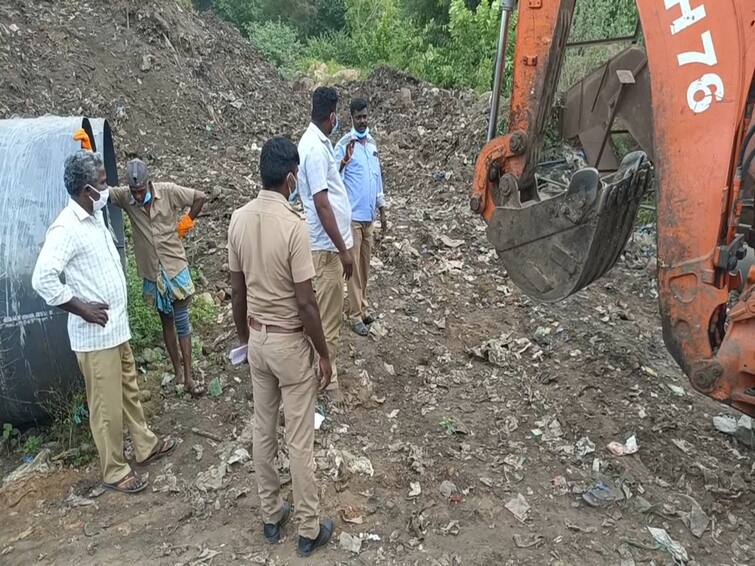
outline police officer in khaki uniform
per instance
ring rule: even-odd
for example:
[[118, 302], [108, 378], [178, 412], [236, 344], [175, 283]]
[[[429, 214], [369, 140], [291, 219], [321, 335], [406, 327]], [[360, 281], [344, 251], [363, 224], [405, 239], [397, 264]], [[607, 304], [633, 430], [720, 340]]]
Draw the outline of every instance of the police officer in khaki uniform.
[[319, 497], [314, 475], [314, 416], [317, 393], [330, 383], [332, 367], [312, 283], [315, 273], [307, 227], [287, 200], [296, 187], [299, 158], [296, 146], [286, 138], [274, 138], [264, 145], [261, 153], [260, 166], [263, 189], [255, 199], [233, 213], [228, 232], [229, 265], [231, 273], [233, 315], [240, 341], [248, 345], [254, 396], [254, 419], [253, 456], [258, 486], [265, 538], [270, 542], [279, 542], [281, 529], [291, 516], [291, 506], [280, 498], [280, 483], [276, 468], [278, 411], [282, 399], [295, 507], [300, 522], [298, 553], [307, 557], [330, 540], [335, 526], [331, 520], [319, 521]]

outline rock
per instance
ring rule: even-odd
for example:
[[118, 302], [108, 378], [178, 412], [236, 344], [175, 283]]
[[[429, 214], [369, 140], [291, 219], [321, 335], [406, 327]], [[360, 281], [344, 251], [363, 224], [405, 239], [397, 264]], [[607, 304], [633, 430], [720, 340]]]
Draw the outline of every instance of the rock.
[[362, 544], [361, 538], [352, 535], [344, 531], [342, 531], [339, 536], [339, 547], [343, 550], [349, 551], [354, 554], [359, 554], [361, 550]]
[[713, 418], [713, 424], [716, 429], [720, 432], [730, 435], [734, 435], [737, 430], [737, 421], [734, 417], [728, 416], [717, 416]]
[[672, 384], [667, 384], [668, 387], [674, 395], [678, 397], [682, 397], [686, 395], [685, 391], [683, 387]]
[[410, 498], [418, 497], [422, 492], [421, 486], [419, 482], [411, 482], [410, 485], [410, 490], [408, 496]]
[[157, 348], [146, 348], [142, 353], [142, 358], [146, 364], [153, 364], [158, 362], [162, 360], [163, 358], [161, 350]]
[[210, 292], [205, 292], [193, 297], [194, 304], [198, 307], [214, 308], [216, 304], [214, 298]]
[[525, 523], [531, 508], [524, 496], [521, 494], [517, 494], [517, 496], [511, 499], [505, 506], [520, 522]]
[[344, 68], [346, 69], [341, 69], [334, 73], [333, 77], [333, 81], [338, 82], [336, 83], [352, 82], [356, 81], [360, 79], [361, 74], [360, 70], [356, 69], [348, 68]]
[[551, 343], [551, 327], [538, 327], [535, 332], [534, 337], [534, 341], [541, 346], [545, 346]]
[[400, 100], [403, 106], [407, 108], [413, 107], [412, 93], [410, 89], [405, 87], [402, 87], [399, 92], [400, 92]]
[[143, 54], [141, 63], [140, 68], [141, 72], [146, 72], [150, 70], [152, 67], [152, 59], [153, 59], [152, 55], [148, 54]]
[[441, 483], [440, 488], [440, 493], [445, 499], [449, 499], [452, 495], [458, 494], [459, 491], [456, 485], [450, 481], [446, 480]]
[[314, 91], [316, 87], [315, 81], [311, 78], [307, 76], [302, 76], [297, 79], [293, 84], [294, 91], [299, 92], [308, 93]]
[[151, 390], [147, 389], [140, 389], [139, 392], [139, 399], [141, 402], [145, 402], [150, 400], [152, 396], [152, 394]]
[[755, 425], [752, 417], [746, 415], [742, 415], [737, 424], [736, 438], [742, 443], [751, 448], [755, 448]]

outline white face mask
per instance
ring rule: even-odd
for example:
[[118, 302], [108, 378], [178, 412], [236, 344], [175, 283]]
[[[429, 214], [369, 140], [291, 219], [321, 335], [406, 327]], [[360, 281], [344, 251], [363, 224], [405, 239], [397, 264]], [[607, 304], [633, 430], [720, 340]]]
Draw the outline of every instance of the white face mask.
[[[102, 191], [98, 191], [99, 195], [99, 200], [95, 200], [90, 196], [93, 203], [93, 209], [95, 212], [103, 209], [107, 205], [109, 197], [109, 187], [107, 187]], [[95, 189], [90, 184], [90, 188], [95, 191], [97, 190]]]
[[287, 176], [287, 181], [290, 179], [294, 180], [293, 184], [287, 182], [287, 185], [289, 190], [289, 197], [297, 192], [297, 181], [293, 174], [289, 174], [288, 178]]

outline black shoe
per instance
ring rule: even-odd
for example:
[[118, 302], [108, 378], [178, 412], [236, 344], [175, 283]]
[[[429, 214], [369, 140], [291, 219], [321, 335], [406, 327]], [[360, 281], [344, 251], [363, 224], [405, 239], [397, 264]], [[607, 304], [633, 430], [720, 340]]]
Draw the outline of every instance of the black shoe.
[[272, 544], [276, 544], [280, 541], [281, 529], [286, 525], [290, 518], [291, 514], [291, 506], [288, 502], [284, 502], [283, 507], [283, 514], [280, 520], [276, 524], [264, 523], [263, 528], [264, 536], [267, 541]]
[[365, 325], [371, 325], [376, 321], [375, 317], [371, 314], [369, 314], [363, 318], [363, 321]]
[[320, 531], [316, 539], [311, 539], [300, 536], [298, 544], [298, 554], [302, 557], [309, 557], [319, 548], [327, 545], [334, 531], [334, 525], [333, 521], [329, 519], [325, 519], [320, 525]]

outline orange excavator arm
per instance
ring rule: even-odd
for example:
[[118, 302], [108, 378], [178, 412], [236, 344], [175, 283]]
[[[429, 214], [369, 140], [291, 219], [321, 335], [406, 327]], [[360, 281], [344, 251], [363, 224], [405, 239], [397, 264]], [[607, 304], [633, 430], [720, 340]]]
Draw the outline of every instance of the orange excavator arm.
[[[657, 190], [658, 253], [660, 306], [666, 346], [699, 392], [755, 416], [755, 268], [740, 269], [748, 246], [755, 249], [753, 226], [742, 222], [752, 217], [755, 150], [755, 2], [736, 0], [636, 0], [645, 42], [651, 85], [654, 164], [639, 151], [626, 156], [617, 172], [606, 177], [589, 167], [576, 172], [567, 188], [557, 190], [538, 181], [535, 172], [560, 73], [576, 0], [520, 0], [502, 0], [503, 13], [488, 143], [479, 155], [470, 204], [488, 222], [488, 234], [512, 280], [530, 296], [545, 301], [559, 301], [591, 283], [614, 265], [628, 240], [640, 200], [655, 177]], [[516, 10], [518, 18], [509, 132], [496, 137], [497, 110], [509, 22]], [[616, 70], [619, 86], [631, 85], [640, 68]]]

